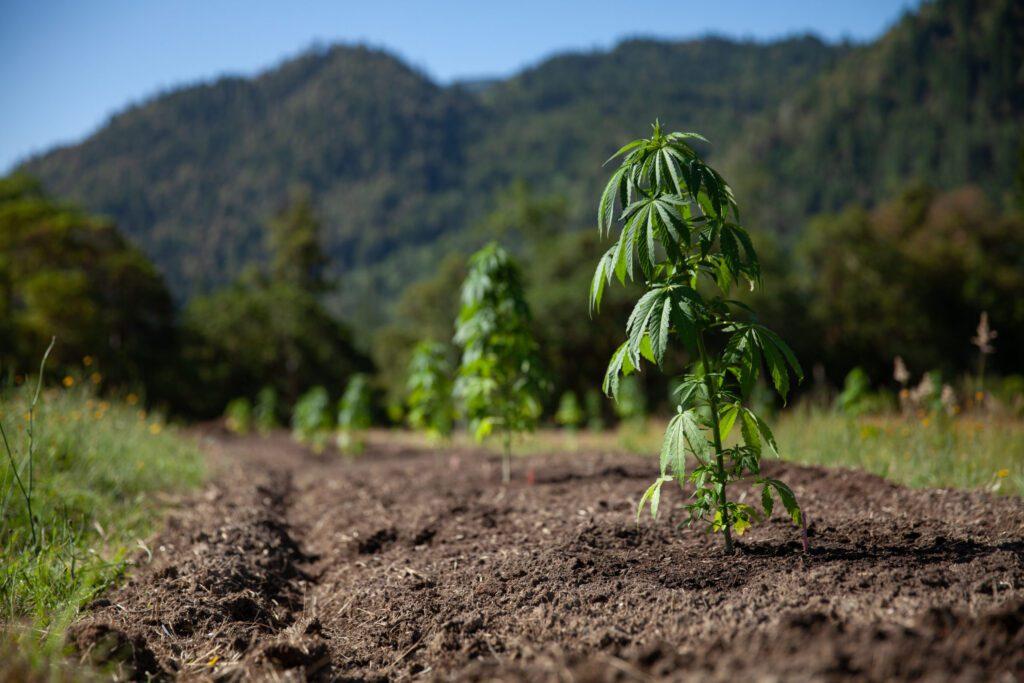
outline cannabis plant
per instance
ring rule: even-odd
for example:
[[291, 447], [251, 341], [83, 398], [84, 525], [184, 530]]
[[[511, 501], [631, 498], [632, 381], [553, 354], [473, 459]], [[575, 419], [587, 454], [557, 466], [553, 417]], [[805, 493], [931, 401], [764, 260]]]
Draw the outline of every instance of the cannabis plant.
[[243, 435], [248, 434], [252, 427], [252, 415], [253, 411], [251, 402], [247, 398], [239, 397], [230, 401], [226, 407], [225, 412], [225, 423], [228, 430], [236, 434]]
[[338, 404], [337, 425], [339, 432], [337, 441], [340, 448], [347, 451], [362, 451], [361, 433], [372, 425], [372, 410], [369, 384], [365, 375], [361, 374], [354, 374], [350, 379]]
[[558, 409], [555, 415], [555, 421], [571, 432], [575, 432], [583, 422], [584, 418], [584, 414], [577, 397], [575, 393], [571, 391], [567, 391], [562, 394]]
[[431, 341], [422, 341], [414, 348], [408, 370], [407, 389], [408, 423], [414, 429], [427, 432], [432, 437], [446, 438], [451, 434], [456, 418], [455, 406], [452, 394], [454, 372], [447, 348], [444, 344]]
[[270, 386], [266, 386], [258, 392], [253, 409], [253, 421], [257, 430], [261, 435], [265, 435], [278, 426], [278, 401], [277, 394], [274, 388]]
[[[647, 504], [656, 518], [663, 484], [674, 481], [681, 487], [693, 483], [688, 522], [705, 522], [712, 531], [724, 533], [726, 552], [733, 552], [733, 534], [742, 534], [760, 515], [752, 506], [728, 499], [729, 484], [752, 479], [760, 488], [763, 513], [770, 515], [777, 495], [795, 524], [800, 522], [800, 509], [792, 490], [783, 482], [760, 475], [761, 454], [778, 450], [769, 425], [746, 406], [764, 364], [776, 391], [785, 399], [790, 387], [790, 374], [802, 380], [800, 365], [788, 346], [774, 333], [756, 321], [747, 306], [729, 297], [735, 284], [757, 285], [761, 275], [756, 253], [746, 230], [739, 223], [739, 210], [727, 182], [691, 146], [692, 139], [705, 140], [695, 133], [664, 133], [656, 121], [651, 138], [634, 140], [620, 149], [609, 161], [622, 157], [600, 198], [597, 221], [603, 238], [619, 223], [617, 240], [600, 259], [590, 289], [591, 311], [598, 309], [606, 286], [614, 279], [624, 284], [627, 278], [642, 283], [646, 289], [626, 323], [627, 340], [613, 354], [603, 383], [606, 395], [617, 397], [623, 378], [639, 370], [644, 361], [664, 367], [671, 347], [684, 351], [691, 363], [676, 392], [676, 413], [667, 427], [660, 456], [660, 475], [642, 496], [637, 512], [638, 518]], [[742, 437], [734, 442], [727, 440], [736, 425]], [[687, 453], [692, 455], [696, 465], [687, 469]]]
[[547, 389], [547, 382], [540, 368], [537, 345], [530, 332], [531, 314], [525, 298], [519, 269], [507, 252], [493, 242], [479, 251], [470, 259], [468, 275], [462, 287], [462, 305], [456, 324], [455, 342], [463, 349], [461, 363], [454, 392], [479, 441], [496, 431], [501, 435], [503, 450], [502, 481], [510, 481], [512, 439], [516, 434], [534, 429], [541, 412], [541, 396]]
[[302, 395], [295, 404], [292, 416], [292, 430], [294, 438], [299, 442], [311, 445], [316, 452], [322, 451], [331, 428], [330, 399], [327, 390], [323, 387], [314, 387]]

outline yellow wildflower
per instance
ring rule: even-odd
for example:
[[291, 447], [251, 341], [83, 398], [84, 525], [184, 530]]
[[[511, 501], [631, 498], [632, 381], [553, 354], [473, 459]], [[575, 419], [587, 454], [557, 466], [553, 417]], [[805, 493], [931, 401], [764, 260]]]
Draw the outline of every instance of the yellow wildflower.
[[99, 372], [94, 372], [90, 375], [90, 379], [93, 384], [96, 385], [100, 384], [102, 380], [102, 376]]
[[73, 386], [75, 382], [74, 378], [70, 375], [68, 375], [63, 378], [62, 383], [64, 387], [69, 388]]
[[162, 430], [162, 426], [158, 423], [152, 423], [149, 428], [149, 432], [154, 435], [159, 435]]
[[83, 365], [87, 367], [91, 366], [93, 362], [93, 357], [89, 355], [86, 355], [82, 360]]
[[135, 393], [129, 393], [126, 398], [126, 402], [130, 405], [137, 405], [139, 398]]
[[1001, 469], [997, 472], [997, 476], [1000, 478], [1005, 478], [1009, 476], [1009, 469]]

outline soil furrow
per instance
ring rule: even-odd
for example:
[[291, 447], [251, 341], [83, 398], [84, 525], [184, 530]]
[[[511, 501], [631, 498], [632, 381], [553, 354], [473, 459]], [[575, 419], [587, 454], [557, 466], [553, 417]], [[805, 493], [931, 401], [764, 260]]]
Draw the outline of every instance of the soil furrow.
[[603, 680], [772, 678], [789, 680], [994, 679], [1024, 678], [1024, 507], [1019, 499], [964, 492], [902, 489], [865, 474], [771, 463], [768, 470], [790, 482], [811, 516], [811, 555], [804, 554], [798, 532], [779, 515], [742, 537], [738, 556], [726, 562], [717, 539], [675, 526], [683, 520], [683, 496], [666, 496], [660, 521], [634, 522], [635, 504], [656, 464], [642, 458], [584, 453], [540, 457], [519, 463], [518, 479], [506, 488], [498, 483], [496, 462], [477, 452], [407, 452], [380, 440], [358, 460], [311, 456], [280, 435], [267, 439], [216, 439], [209, 444], [210, 456], [225, 464], [220, 486], [161, 534], [153, 560], [75, 626], [76, 643], [95, 655], [104, 637], [129, 652], [138, 672], [165, 675], [343, 680], [396, 680], [419, 677], [447, 680]]

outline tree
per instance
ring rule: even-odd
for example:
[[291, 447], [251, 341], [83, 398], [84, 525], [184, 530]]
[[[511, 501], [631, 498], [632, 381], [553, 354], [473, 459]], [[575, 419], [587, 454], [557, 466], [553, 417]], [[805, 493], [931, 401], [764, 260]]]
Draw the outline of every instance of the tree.
[[39, 355], [54, 335], [58, 338], [49, 363], [56, 371], [81, 367], [82, 358], [89, 357], [89, 372], [106, 385], [142, 385], [150, 401], [167, 401], [176, 397], [177, 336], [173, 303], [160, 275], [142, 253], [130, 245], [112, 223], [58, 203], [46, 195], [37, 181], [25, 175], [17, 174], [0, 179], [0, 364], [5, 372], [30, 372], [37, 366]]
[[[605, 393], [617, 398], [623, 378], [641, 369], [643, 359], [662, 367], [671, 341], [682, 347], [693, 361], [677, 391], [677, 411], [667, 428], [660, 457], [660, 475], [642, 496], [636, 515], [648, 505], [656, 518], [663, 484], [674, 481], [684, 490], [687, 483], [694, 484], [693, 501], [687, 505], [690, 524], [700, 520], [724, 535], [726, 553], [733, 552], [732, 533], [742, 534], [759, 515], [750, 505], [728, 500], [728, 485], [752, 475], [761, 488], [764, 513], [771, 515], [774, 491], [796, 523], [801, 513], [792, 491], [783, 482], [759, 475], [762, 450], [777, 451], [770, 427], [746, 406], [764, 363], [777, 391], [784, 399], [790, 388], [790, 372], [802, 379], [801, 367], [787, 345], [772, 331], [749, 318], [750, 310], [730, 297], [730, 290], [741, 281], [753, 287], [760, 281], [760, 266], [749, 235], [739, 224], [739, 209], [725, 180], [698, 155], [688, 142], [702, 137], [694, 133], [664, 133], [656, 121], [651, 138], [635, 140], [621, 148], [612, 158], [623, 157], [600, 198], [597, 221], [602, 235], [609, 233], [617, 221], [622, 226], [617, 238], [599, 262], [590, 289], [591, 308], [596, 310], [611, 279], [643, 281], [645, 290], [626, 323], [627, 339], [611, 357], [604, 381]], [[734, 446], [726, 446], [732, 427], [739, 424], [743, 440]], [[696, 466], [687, 472], [687, 451], [696, 459]]]
[[323, 270], [329, 261], [322, 251], [321, 238], [322, 225], [315, 213], [310, 196], [306, 191], [294, 195], [290, 203], [273, 218], [267, 232], [267, 246], [270, 253], [270, 277], [274, 282], [286, 284], [317, 295], [329, 288]]
[[502, 482], [510, 481], [512, 439], [516, 434], [534, 429], [541, 412], [541, 399], [547, 389], [547, 381], [540, 369], [537, 345], [530, 332], [531, 314], [525, 298], [519, 268], [504, 249], [492, 242], [470, 258], [469, 273], [462, 287], [462, 307], [458, 317], [455, 341], [463, 350], [461, 364], [455, 386], [455, 395], [460, 400], [477, 439], [482, 440], [496, 430], [501, 434], [503, 447]]
[[321, 382], [333, 386], [344, 386], [353, 373], [371, 369], [371, 362], [355, 348], [348, 328], [330, 316], [313, 295], [290, 284], [239, 284], [191, 301], [185, 312], [184, 323], [188, 335], [187, 366], [195, 368], [199, 390], [192, 400], [191, 411], [200, 414], [216, 413], [227, 400], [236, 396], [254, 396], [264, 386], [271, 386], [287, 405], [292, 405], [305, 389]]

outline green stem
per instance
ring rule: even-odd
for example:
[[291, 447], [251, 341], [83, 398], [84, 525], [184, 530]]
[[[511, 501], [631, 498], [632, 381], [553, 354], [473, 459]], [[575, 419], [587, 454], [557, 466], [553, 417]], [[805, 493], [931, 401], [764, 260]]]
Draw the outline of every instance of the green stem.
[[726, 489], [727, 479], [724, 463], [722, 444], [720, 429], [717, 392], [710, 374], [709, 359], [701, 333], [698, 337], [698, 346], [707, 390], [712, 422], [712, 432], [716, 458], [716, 464], [719, 476], [720, 492], [718, 498], [719, 510], [721, 514], [725, 541], [725, 550], [726, 554], [732, 554], [734, 550], [731, 534], [730, 521], [727, 505], [727, 493]]

